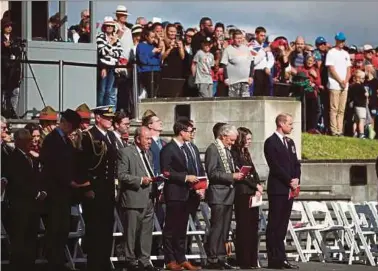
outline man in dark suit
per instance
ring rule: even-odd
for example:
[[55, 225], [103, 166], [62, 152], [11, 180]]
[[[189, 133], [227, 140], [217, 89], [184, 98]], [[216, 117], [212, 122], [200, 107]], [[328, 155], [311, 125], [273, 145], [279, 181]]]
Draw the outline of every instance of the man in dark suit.
[[235, 193], [233, 184], [244, 177], [242, 173], [236, 173], [235, 166], [231, 156], [230, 147], [234, 144], [238, 134], [237, 130], [234, 126], [228, 125], [222, 125], [219, 131], [219, 137], [207, 149], [205, 155], [205, 166], [209, 180], [209, 186], [206, 195], [206, 199], [211, 209], [211, 224], [208, 241], [209, 251], [208, 255], [209, 269], [237, 269], [230, 265], [226, 262], [226, 243], [228, 238], [232, 216], [232, 209]]
[[117, 149], [115, 144], [109, 131], [112, 125], [112, 120], [115, 115], [113, 107], [109, 106], [101, 106], [92, 110], [95, 116], [95, 125], [87, 131], [83, 132], [82, 146], [82, 150], [80, 154], [79, 175], [80, 183], [84, 186], [83, 215], [86, 227], [85, 244], [85, 249], [87, 253], [87, 269], [91, 271], [111, 271], [111, 266], [110, 259], [111, 255], [113, 238], [114, 215], [115, 201], [115, 186], [117, 159]]
[[190, 211], [190, 205], [187, 203], [190, 198], [190, 189], [192, 184], [198, 181], [195, 167], [189, 151], [185, 146], [185, 142], [189, 141], [192, 130], [192, 125], [187, 121], [180, 121], [175, 123], [173, 128], [175, 137], [161, 150], [161, 171], [167, 178], [164, 187], [164, 194], [166, 206], [166, 214], [164, 230], [163, 231], [164, 257], [166, 264], [168, 270], [178, 271], [183, 269], [190, 270], [197, 270], [200, 268], [194, 266], [186, 259], [185, 252], [186, 232]]
[[286, 256], [284, 242], [290, 217], [293, 202], [293, 198], [289, 198], [290, 191], [298, 187], [301, 173], [301, 167], [297, 157], [294, 141], [286, 137], [293, 129], [293, 120], [290, 114], [284, 113], [277, 116], [276, 121], [276, 132], [266, 140], [264, 146], [264, 152], [267, 163], [269, 167], [268, 186], [267, 190], [269, 205], [269, 209], [267, 231], [267, 241], [268, 267], [275, 269], [296, 269], [299, 267], [289, 263]]
[[[152, 137], [152, 141], [151, 145], [150, 150], [152, 154], [154, 172], [155, 176], [160, 175], [160, 154], [161, 150], [167, 143], [162, 139], [161, 139], [160, 135], [163, 130], [163, 124], [161, 120], [154, 114], [149, 114], [144, 116], [142, 120], [142, 126], [147, 127], [150, 131]], [[161, 229], [164, 225], [165, 213], [165, 205], [163, 201], [162, 193], [162, 189], [158, 190], [159, 186], [161, 189], [161, 182], [154, 182], [152, 185], [152, 192], [155, 197], [156, 201], [155, 208], [155, 213]], [[152, 251], [152, 255], [163, 255], [163, 247], [162, 249], [163, 242], [161, 236], [155, 236], [153, 240]], [[164, 262], [159, 260], [156, 262], [156, 266], [164, 267]]]
[[64, 270], [65, 259], [64, 250], [68, 238], [70, 223], [71, 204], [72, 188], [76, 188], [75, 177], [75, 158], [76, 152], [68, 136], [79, 127], [81, 120], [80, 115], [72, 110], [68, 109], [62, 114], [59, 126], [46, 136], [43, 142], [40, 154], [40, 158], [42, 166], [42, 180], [46, 185], [48, 197], [46, 199], [46, 205], [48, 217], [46, 233], [46, 255], [48, 262], [48, 270], [55, 271]]
[[121, 112], [117, 112], [115, 113], [115, 117], [113, 119], [113, 124], [114, 130], [111, 134], [115, 137], [113, 139], [116, 144], [115, 145], [117, 149], [118, 150], [119, 150], [126, 147], [127, 146], [127, 142], [123, 139], [123, 135], [128, 134], [129, 132], [130, 124], [130, 120], [128, 116], [122, 110]]
[[11, 256], [10, 260], [11, 270], [17, 271], [20, 270], [35, 270], [36, 246], [38, 230], [39, 230], [39, 208], [41, 203], [48, 193], [42, 190], [39, 177], [39, 163], [33, 159], [29, 152], [31, 148], [32, 137], [27, 129], [20, 129], [15, 132], [14, 136], [16, 148], [9, 158], [9, 162], [16, 167], [9, 171], [8, 179], [9, 183], [7, 187], [7, 194], [10, 205], [10, 226], [9, 230], [11, 247]]
[[152, 240], [153, 222], [154, 208], [153, 210], [152, 184], [154, 176], [152, 160], [152, 156], [149, 150], [152, 138], [149, 129], [143, 126], [136, 129], [134, 140], [134, 144], [122, 149], [118, 153], [118, 177], [121, 187], [121, 194], [120, 199], [121, 209], [120, 211], [123, 216], [124, 235], [126, 239], [125, 251], [126, 267], [128, 271], [139, 270], [153, 271], [157, 270], [151, 264], [150, 257]]

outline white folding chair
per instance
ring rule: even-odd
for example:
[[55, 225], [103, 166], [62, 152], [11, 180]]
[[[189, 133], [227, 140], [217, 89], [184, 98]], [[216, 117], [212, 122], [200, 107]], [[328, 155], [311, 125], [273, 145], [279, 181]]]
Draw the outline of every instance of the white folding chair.
[[[344, 247], [345, 241], [344, 243], [345, 230], [346, 232], [344, 225], [341, 223], [334, 223], [329, 209], [326, 202], [310, 201], [312, 202], [304, 202], [304, 208], [309, 220], [311, 226], [316, 227], [315, 232], [315, 236], [320, 246], [326, 261], [331, 261], [333, 254], [339, 255], [338, 260], [343, 261], [346, 257], [346, 251]], [[316, 222], [315, 215], [319, 214], [322, 220]], [[331, 235], [332, 239], [326, 239], [330, 233]]]
[[[294, 224], [289, 220], [288, 230], [291, 235], [298, 254], [296, 261], [300, 259], [303, 263], [309, 261], [311, 256], [316, 255], [321, 262], [324, 262], [322, 251], [320, 248], [315, 235], [315, 230], [319, 229], [319, 226], [312, 226], [309, 221], [303, 206], [302, 202], [294, 201], [292, 209], [292, 214], [300, 214], [300, 221]], [[306, 235], [306, 244], [304, 249], [301, 245], [301, 236]]]
[[[373, 266], [375, 266], [375, 262], [372, 251], [370, 246], [374, 236], [375, 236], [376, 232], [370, 228], [367, 224], [366, 218], [364, 212], [366, 209], [367, 205], [363, 208], [357, 207], [357, 210], [352, 202], [338, 202], [340, 213], [344, 223], [344, 225], [348, 225], [352, 231], [353, 235], [353, 242], [357, 243], [351, 247], [352, 251], [351, 251], [349, 260], [349, 264], [351, 264], [353, 260], [359, 260], [361, 257], [365, 263], [368, 262]], [[358, 245], [358, 251], [353, 248]]]

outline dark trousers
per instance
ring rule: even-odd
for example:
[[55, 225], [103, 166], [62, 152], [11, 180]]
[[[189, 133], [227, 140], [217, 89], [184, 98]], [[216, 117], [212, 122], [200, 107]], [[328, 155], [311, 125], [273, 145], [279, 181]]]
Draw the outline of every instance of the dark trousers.
[[320, 108], [319, 107], [318, 99], [317, 97], [313, 97], [309, 98], [307, 96], [306, 101], [306, 129], [307, 131], [315, 129], [317, 129], [317, 124], [318, 124]]
[[253, 96], [270, 96], [270, 79], [269, 75], [266, 74], [264, 70], [256, 70], [254, 71], [253, 86]]
[[39, 213], [36, 206], [12, 206], [10, 209], [10, 227], [9, 232], [11, 249], [10, 264], [12, 271], [29, 270], [36, 270], [35, 263], [36, 256], [36, 252], [37, 236], [39, 228]]
[[114, 203], [111, 199], [102, 197], [96, 193], [95, 199], [85, 199], [83, 203], [83, 214], [85, 221], [86, 228], [85, 239], [85, 245], [87, 253], [87, 271], [111, 271], [111, 265], [110, 261], [113, 238], [114, 214]]
[[[165, 204], [159, 201], [158, 197], [157, 196], [155, 207], [155, 214], [159, 223], [160, 227], [160, 229], [163, 229], [164, 225], [165, 217], [165, 211], [166, 207]], [[155, 255], [158, 256], [160, 255], [164, 255], [163, 248], [163, 237], [161, 236], [154, 236], [153, 238], [151, 255]], [[158, 260], [153, 264], [157, 267], [164, 267], [164, 261], [162, 260]]]
[[167, 264], [171, 262], [175, 261], [180, 264], [186, 260], [185, 253], [186, 233], [189, 216], [189, 207], [187, 201], [168, 201], [166, 204], [166, 211], [165, 224], [163, 232], [163, 241], [164, 259]]
[[[197, 218], [197, 212], [200, 201], [199, 196], [195, 194], [194, 194], [192, 195], [191, 195], [188, 201], [190, 217], [191, 216], [193, 220], [194, 225]], [[188, 254], [191, 254], [191, 248], [193, 240], [193, 236], [187, 236], [187, 239], [186, 250]]]
[[149, 200], [148, 206], [145, 208], [122, 208], [123, 220], [124, 235], [126, 239], [125, 246], [125, 254], [126, 268], [131, 265], [136, 265], [138, 261], [145, 267], [151, 265], [150, 261], [152, 238], [153, 226], [153, 222], [154, 208], [152, 200]]
[[236, 242], [235, 246], [236, 252], [236, 257], [238, 264], [241, 268], [258, 267], [258, 243], [259, 209], [258, 207], [253, 208], [249, 208], [249, 200], [251, 196], [247, 194], [243, 194], [235, 197], [235, 207], [236, 229]]
[[46, 241], [46, 257], [48, 261], [48, 271], [55, 271], [64, 270], [64, 266], [66, 262], [65, 254], [64, 250], [66, 245], [68, 241], [68, 237], [70, 229], [70, 222], [71, 206], [68, 195], [67, 198], [59, 200], [55, 199], [47, 201], [46, 205], [48, 209], [47, 214]]
[[330, 107], [329, 94], [329, 90], [325, 89], [320, 92], [321, 108], [322, 106], [321, 114], [323, 118], [323, 122], [325, 131], [327, 132], [329, 131], [329, 127]]
[[119, 111], [123, 110], [129, 116], [133, 118], [136, 116], [133, 116], [134, 112], [133, 111], [134, 107], [133, 102], [133, 82], [132, 78], [129, 78], [123, 75], [118, 76], [120, 77], [116, 77], [116, 83], [118, 91], [117, 94], [117, 111]]
[[268, 221], [266, 236], [267, 250], [268, 260], [269, 264], [282, 264], [286, 259], [287, 261], [285, 250], [284, 240], [287, 233], [287, 229], [290, 217], [293, 201], [288, 199], [288, 195], [268, 195], [269, 206]]
[[152, 72], [145, 72], [139, 73], [139, 79], [141, 84], [146, 90], [148, 97], [149, 98], [153, 98], [158, 96], [158, 93], [160, 84], [161, 76], [160, 78], [160, 73], [159, 71], [156, 71]]
[[232, 205], [220, 205], [210, 205], [211, 210], [210, 227], [208, 242], [209, 242], [209, 262], [214, 263], [219, 262], [217, 260], [224, 261], [227, 255], [226, 249], [225, 245], [228, 239], [230, 227], [232, 216]]

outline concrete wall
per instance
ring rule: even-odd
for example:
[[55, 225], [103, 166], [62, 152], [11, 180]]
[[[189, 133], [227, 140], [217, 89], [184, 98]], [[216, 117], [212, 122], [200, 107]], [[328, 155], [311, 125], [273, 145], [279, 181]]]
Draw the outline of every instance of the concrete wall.
[[[358, 163], [307, 163], [302, 163], [302, 174], [301, 183], [305, 185], [332, 185], [332, 193], [337, 194], [350, 195], [354, 202], [374, 201], [378, 200], [378, 184], [375, 167], [375, 163], [368, 163], [364, 162]], [[351, 180], [350, 169], [354, 165], [367, 167], [367, 185], [361, 185], [351, 186]]]
[[261, 176], [267, 176], [268, 169], [266, 163], [263, 152], [263, 146], [265, 139], [271, 135], [275, 130], [275, 118], [279, 113], [286, 112], [291, 113], [294, 118], [294, 130], [291, 136], [295, 142], [297, 149], [298, 158], [301, 159], [301, 106], [299, 102], [291, 98], [256, 97], [250, 98], [225, 98], [208, 98], [166, 99], [145, 99], [139, 106], [139, 113], [140, 117], [147, 109], [153, 110], [164, 122], [164, 131], [171, 131], [175, 120], [175, 106], [181, 104], [190, 104], [191, 108], [191, 114], [190, 119], [194, 120], [197, 132], [195, 143], [201, 150], [205, 150], [214, 140], [212, 132], [213, 125], [218, 122], [226, 122], [237, 127], [244, 126], [250, 129], [253, 134], [251, 150], [254, 162]]

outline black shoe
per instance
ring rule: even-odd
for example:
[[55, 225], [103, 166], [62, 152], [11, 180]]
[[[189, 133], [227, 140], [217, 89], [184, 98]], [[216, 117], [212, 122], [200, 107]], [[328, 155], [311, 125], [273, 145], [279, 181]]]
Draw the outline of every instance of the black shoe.
[[140, 271], [142, 270], [139, 270], [139, 266], [136, 264], [127, 264], [126, 267], [127, 271]]
[[143, 266], [144, 271], [161, 271], [161, 269], [153, 266], [152, 265], [148, 265], [144, 267]]
[[216, 263], [209, 263], [206, 267], [206, 269], [217, 270], [218, 270], [222, 269], [222, 265], [218, 262]]
[[273, 263], [268, 263], [268, 267], [266, 268], [271, 269], [284, 269], [284, 268], [283, 264]]
[[284, 261], [283, 266], [285, 269], [299, 269], [299, 266], [295, 265], [292, 264], [287, 261]]
[[227, 263], [227, 262], [223, 262], [225, 263], [221, 264], [221, 269], [224, 270], [236, 270], [241, 268], [234, 266], [233, 266]]

